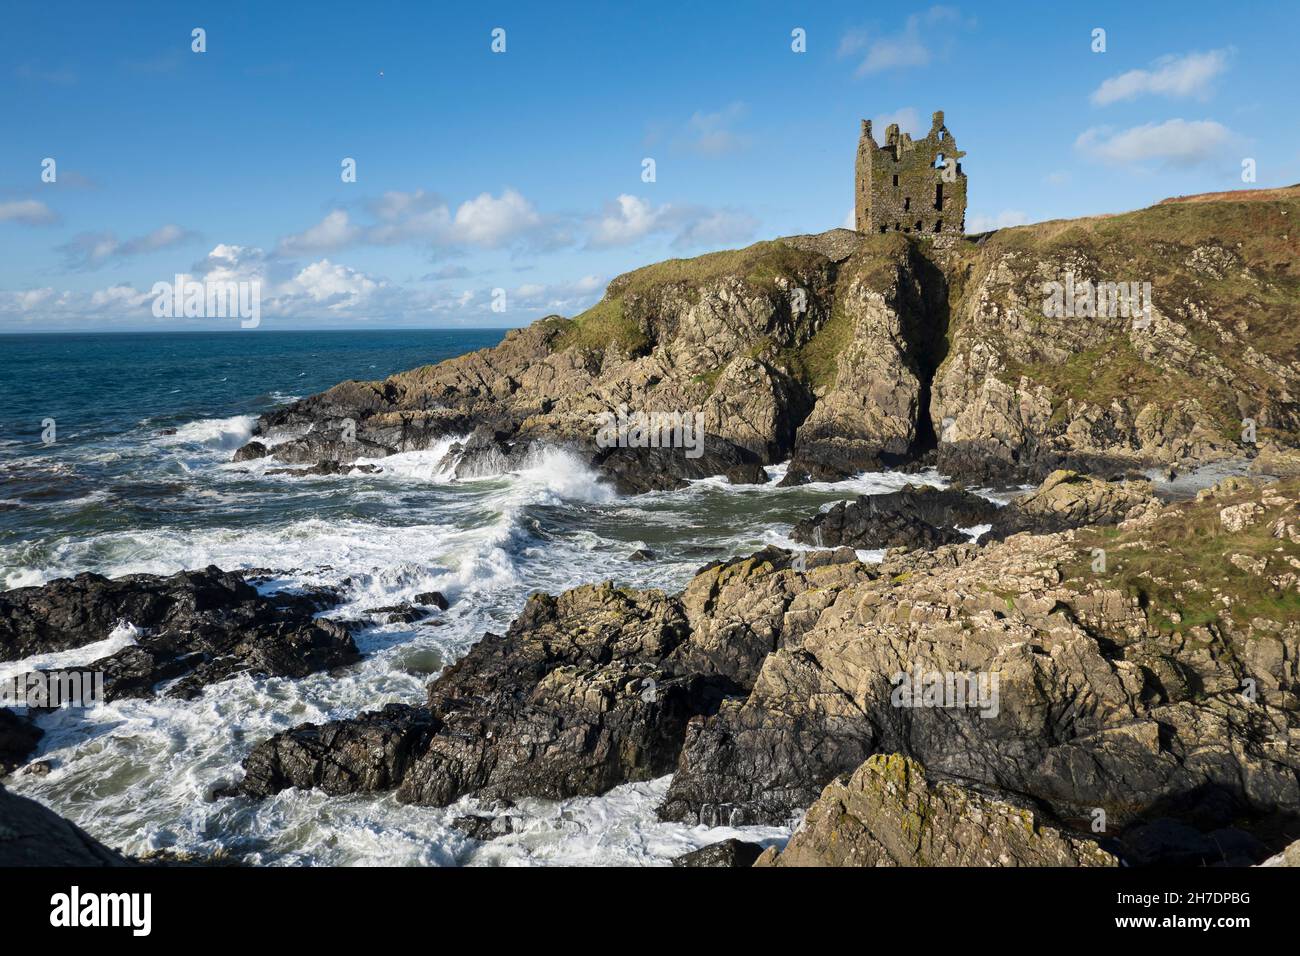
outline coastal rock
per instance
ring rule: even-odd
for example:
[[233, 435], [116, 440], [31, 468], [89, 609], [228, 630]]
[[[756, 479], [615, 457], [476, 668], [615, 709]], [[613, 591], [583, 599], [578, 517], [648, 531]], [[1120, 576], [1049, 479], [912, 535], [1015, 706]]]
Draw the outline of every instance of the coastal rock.
[[672, 862], [675, 867], [747, 868], [753, 866], [763, 852], [763, 847], [759, 844], [747, 842], [733, 838], [717, 842], [674, 858]]
[[128, 859], [99, 843], [79, 828], [33, 800], [10, 792], [0, 785], [0, 867], [115, 867], [132, 865]]
[[[564, 448], [630, 493], [678, 487], [685, 480], [774, 464], [791, 459], [783, 484], [833, 480], [883, 466], [903, 466], [931, 456], [943, 473], [982, 482], [1038, 481], [1058, 468], [1108, 475], [1148, 467], [1187, 467], [1256, 455], [1260, 469], [1292, 469], [1300, 458], [1300, 371], [1286, 330], [1295, 299], [1296, 258], [1279, 238], [1300, 209], [1300, 188], [1263, 195], [1245, 191], [1204, 202], [1165, 204], [1119, 216], [1093, 217], [1000, 230], [975, 241], [827, 232], [646, 266], [614, 278], [600, 303], [572, 319], [552, 315], [510, 333], [495, 347], [372, 382], [348, 381], [263, 416], [243, 460], [266, 453], [282, 463], [315, 466], [427, 449], [448, 438], [470, 438], [456, 454], [456, 475], [498, 473], [543, 448]], [[601, 449], [594, 442], [599, 416], [618, 410], [702, 415], [706, 454], [690, 459], [680, 449]], [[1110, 296], [1120, 284], [1139, 286], [1136, 313]], [[1054, 305], [1043, 289], [1069, 283], [1071, 300]], [[1247, 417], [1258, 436], [1238, 441]]]
[[192, 697], [205, 685], [239, 674], [295, 677], [356, 662], [360, 655], [344, 626], [313, 615], [327, 597], [320, 594], [262, 596], [238, 574], [213, 567], [166, 576], [140, 574], [111, 579], [91, 573], [0, 593], [0, 661], [75, 648], [107, 639], [117, 626], [128, 623], [138, 632], [131, 645], [78, 670], [103, 671], [106, 698], [149, 695], [160, 681], [171, 680], [165, 696]]
[[463, 833], [471, 839], [481, 842], [485, 842], [512, 833], [514, 829], [513, 820], [508, 816], [498, 816], [467, 815], [455, 818], [452, 822], [451, 827]]
[[291, 787], [306, 789], [317, 788], [334, 795], [390, 790], [398, 784], [414, 759], [441, 724], [426, 709], [392, 703], [381, 710], [321, 725], [305, 723], [257, 745], [244, 763], [245, 776], [235, 792], [260, 798]]
[[864, 549], [899, 548], [931, 548], [968, 540], [968, 536], [953, 529], [936, 527], [920, 518], [902, 511], [885, 509], [871, 496], [863, 496], [853, 502], [837, 502], [829, 509], [796, 524], [791, 534], [793, 540], [821, 547], [845, 546]]
[[[1297, 586], [1294, 576], [1271, 579], [1237, 569], [1226, 556], [1248, 549], [1247, 535], [1269, 540], [1268, 523], [1298, 505], [1296, 485], [1238, 490], [1233, 498], [1179, 503], [1160, 510], [1154, 521], [1106, 540], [1115, 557], [1104, 575], [1092, 572], [1090, 555], [1100, 531], [1017, 537], [982, 549], [967, 545], [887, 555], [879, 576], [841, 588], [798, 644], [768, 654], [748, 698], [725, 700], [715, 716], [692, 720], [679, 766], [660, 812], [666, 820], [780, 824], [816, 798], [822, 787], [878, 752], [907, 753], [932, 772], [1005, 792], [1030, 795], [1059, 819], [1083, 829], [1094, 810], [1105, 810], [1114, 833], [1165, 816], [1207, 834], [1251, 819], [1261, 834], [1300, 816], [1299, 757], [1280, 743], [1300, 732], [1295, 663], [1300, 657], [1300, 623], [1286, 610]], [[942, 692], [931, 706], [896, 691], [926, 675], [967, 679], [965, 699]], [[1219, 508], [1250, 500], [1266, 510], [1255, 527], [1216, 538]], [[1214, 555], [1218, 602], [1195, 578], [1203, 573], [1191, 552]], [[996, 673], [998, 692], [981, 698], [969, 679], [984, 676], [987, 692]], [[1209, 616], [1210, 626], [1177, 624], [1192, 615]], [[1239, 691], [1248, 678], [1259, 692], [1250, 700]], [[1209, 537], [1185, 535], [1194, 526]]]
[[25, 763], [36, 748], [44, 732], [37, 727], [30, 716], [20, 714], [8, 708], [0, 708], [0, 778]]
[[830, 588], [871, 574], [850, 551], [812, 553], [796, 571], [790, 553], [772, 549], [746, 559], [708, 567], [680, 598], [604, 585], [579, 587], [556, 597], [535, 593], [504, 636], [489, 634], [430, 684], [427, 707], [392, 705], [383, 711], [323, 725], [302, 725], [256, 745], [246, 761], [241, 793], [262, 797], [289, 787], [318, 788], [335, 793], [397, 789], [400, 801], [443, 806], [468, 793], [484, 799], [532, 796], [554, 798], [600, 794], [619, 784], [662, 777], [676, 765], [690, 719], [713, 713], [726, 695], [745, 693], [766, 653], [796, 641], [830, 598]]
[[768, 849], [755, 865], [763, 866], [1117, 866], [1119, 861], [1090, 839], [1075, 838], [1041, 822], [1031, 810], [946, 782], [930, 782], [919, 762], [897, 754], [872, 756], [853, 773], [833, 780], [809, 810], [783, 850]]
[[265, 457], [269, 454], [269, 448], [261, 442], [253, 440], [236, 450], [232, 458], [232, 462], [242, 462], [259, 459]]
[[1001, 539], [1018, 532], [1047, 533], [1088, 526], [1113, 525], [1156, 502], [1150, 481], [1108, 481], [1062, 469], [1051, 473], [1035, 491], [1016, 499], [993, 515], [991, 522], [992, 528], [981, 538], [981, 542]]

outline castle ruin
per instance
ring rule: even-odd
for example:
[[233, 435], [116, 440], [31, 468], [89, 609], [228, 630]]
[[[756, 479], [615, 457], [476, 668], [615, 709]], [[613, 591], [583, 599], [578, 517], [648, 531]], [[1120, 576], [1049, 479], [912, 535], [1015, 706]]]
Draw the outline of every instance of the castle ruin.
[[966, 178], [958, 161], [966, 154], [959, 150], [945, 125], [943, 111], [935, 111], [930, 132], [924, 139], [914, 141], [908, 133], [901, 133], [897, 124], [888, 125], [884, 146], [878, 146], [873, 137], [871, 120], [863, 120], [856, 164], [855, 222], [857, 231], [865, 233], [898, 231], [917, 234], [963, 235], [967, 197]]

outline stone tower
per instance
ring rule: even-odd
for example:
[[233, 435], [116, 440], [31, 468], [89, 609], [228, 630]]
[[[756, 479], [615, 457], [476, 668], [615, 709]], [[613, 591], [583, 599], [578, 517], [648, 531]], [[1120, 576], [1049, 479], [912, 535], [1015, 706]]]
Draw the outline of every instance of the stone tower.
[[945, 126], [943, 111], [933, 112], [931, 132], [923, 139], [914, 141], [908, 133], [900, 133], [897, 123], [887, 127], [885, 144], [879, 147], [873, 138], [871, 121], [863, 120], [856, 164], [855, 222], [857, 231], [865, 233], [898, 231], [921, 234], [963, 235], [967, 196], [966, 177], [958, 161], [964, 156]]

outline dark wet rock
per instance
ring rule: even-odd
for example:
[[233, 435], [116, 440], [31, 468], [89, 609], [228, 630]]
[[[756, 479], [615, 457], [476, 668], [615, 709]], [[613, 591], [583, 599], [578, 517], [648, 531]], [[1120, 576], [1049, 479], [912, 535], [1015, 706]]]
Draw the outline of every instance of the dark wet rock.
[[763, 851], [762, 845], [732, 838], [717, 842], [674, 858], [672, 862], [674, 867], [710, 867], [743, 868], [752, 867]]
[[313, 672], [354, 663], [360, 657], [345, 627], [335, 622], [313, 617], [323, 595], [263, 597], [237, 573], [212, 567], [199, 571], [186, 571], [165, 577], [141, 574], [112, 579], [88, 573], [38, 586], [0, 593], [0, 660], [18, 659], [34, 654], [66, 650], [106, 639], [117, 625], [128, 622], [142, 631], [135, 644], [86, 666], [85, 671], [103, 671], [105, 697], [147, 696], [160, 681], [175, 681], [164, 691], [167, 696], [192, 697], [204, 686], [244, 672], [256, 676], [301, 677]]
[[53, 769], [53, 764], [49, 761], [35, 761], [23, 767], [21, 773], [27, 775], [42, 777], [47, 776]]
[[435, 607], [441, 610], [447, 610], [449, 606], [448, 600], [441, 592], [435, 591], [431, 591], [418, 594], [413, 599], [415, 604]]
[[365, 474], [372, 474], [383, 470], [378, 466], [371, 464], [359, 464], [329, 460], [302, 467], [292, 467], [268, 469], [265, 474], [272, 476], [324, 476], [345, 475], [354, 473]]
[[899, 548], [931, 548], [968, 540], [966, 535], [953, 529], [936, 527], [917, 517], [898, 511], [883, 511], [867, 496], [855, 502], [838, 502], [829, 509], [797, 524], [791, 534], [793, 540], [821, 547], [845, 546], [864, 549]]
[[515, 827], [512, 818], [508, 816], [498, 816], [467, 815], [455, 818], [450, 826], [476, 841], [485, 842], [512, 833]]
[[765, 484], [769, 481], [765, 469], [758, 462], [750, 462], [731, 467], [725, 473], [726, 480], [733, 485], [754, 485]]
[[[397, 708], [327, 725], [296, 727], [256, 746], [246, 762], [245, 794], [265, 795], [290, 786], [319, 787], [334, 792], [398, 787], [399, 800], [442, 806], [468, 793], [484, 799], [532, 796], [555, 798], [603, 793], [617, 784], [662, 776], [675, 766], [690, 719], [713, 713], [726, 695], [745, 692], [764, 655], [795, 640], [829, 598], [832, 584], [871, 573], [849, 551], [801, 556], [805, 571], [794, 571], [790, 553], [771, 548], [749, 559], [711, 566], [680, 600], [655, 591], [629, 591], [606, 585], [580, 587], [556, 597], [535, 593], [505, 636], [488, 635], [430, 685], [427, 708]], [[402, 741], [396, 756], [386, 756], [392, 748], [365, 744], [376, 734], [375, 721], [384, 733]], [[691, 620], [708, 615], [714, 619], [691, 634]]]
[[44, 732], [37, 726], [29, 715], [22, 715], [8, 708], [0, 709], [0, 778], [24, 763], [35, 750]]
[[651, 561], [655, 559], [655, 553], [648, 549], [637, 549], [628, 556], [628, 560], [638, 562]]
[[236, 791], [249, 796], [268, 796], [293, 786], [302, 789], [318, 788], [334, 795], [391, 790], [401, 781], [415, 756], [424, 750], [430, 737], [442, 724], [425, 708], [391, 704], [381, 710], [321, 725], [303, 724], [257, 745], [244, 763], [245, 776]]
[[432, 612], [426, 607], [418, 607], [406, 602], [401, 604], [367, 609], [366, 614], [387, 624], [409, 624], [418, 622], [429, 616]]
[[95, 840], [75, 825], [33, 800], [10, 792], [0, 785], [0, 868], [41, 866], [64, 867], [110, 867], [131, 865], [131, 861]]
[[744, 469], [749, 462], [758, 468], [748, 452], [720, 438], [705, 435], [702, 454], [689, 458], [684, 448], [614, 448], [597, 450], [592, 463], [609, 479], [620, 494], [639, 494], [651, 491], [674, 490], [685, 486], [688, 481], [729, 473], [736, 469]]
[[715, 710], [725, 690], [716, 680], [674, 673], [663, 662], [688, 636], [686, 618], [675, 601], [658, 592], [630, 592], [603, 585], [577, 588], [556, 598], [535, 593], [505, 636], [488, 635], [429, 686], [429, 708], [442, 725], [403, 779], [397, 797], [406, 802], [443, 805], [471, 792], [485, 798], [531, 796], [556, 798], [603, 793], [619, 783], [650, 779], [668, 773], [676, 763], [686, 722]]
[[792, 532], [793, 540], [823, 547], [846, 546], [867, 549], [896, 547], [932, 549], [941, 545], [967, 541], [968, 537], [956, 528], [973, 526], [989, 522], [999, 510], [995, 504], [974, 494], [960, 490], [908, 485], [896, 492], [861, 496], [853, 502], [838, 502], [829, 509], [798, 523]]
[[253, 440], [236, 450], [232, 458], [232, 462], [241, 462], [255, 460], [265, 457], [270, 453], [270, 449], [263, 443], [259, 441]]

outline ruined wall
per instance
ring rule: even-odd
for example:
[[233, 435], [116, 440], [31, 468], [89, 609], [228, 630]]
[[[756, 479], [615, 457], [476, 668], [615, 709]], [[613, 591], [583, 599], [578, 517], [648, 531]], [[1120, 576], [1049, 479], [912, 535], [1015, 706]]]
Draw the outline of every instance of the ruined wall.
[[[885, 145], [875, 144], [870, 120], [863, 121], [856, 166], [855, 222], [858, 231], [867, 233], [897, 231], [908, 233], [963, 235], [966, 204], [966, 178], [959, 161], [964, 155], [945, 126], [943, 111], [933, 113], [931, 130], [924, 139], [916, 140], [893, 124], [887, 127]], [[945, 178], [944, 171], [948, 160], [952, 161]]]

